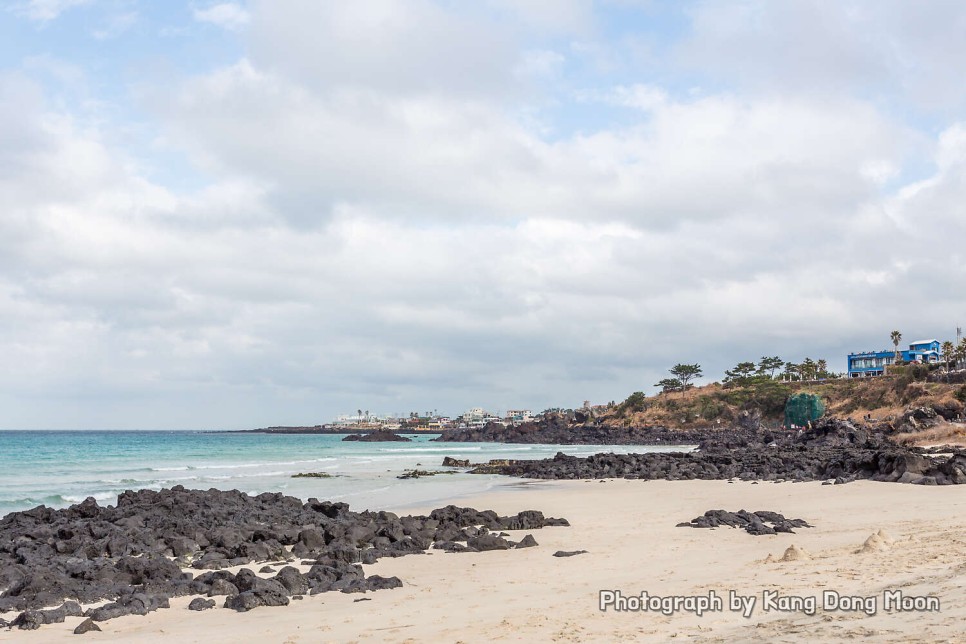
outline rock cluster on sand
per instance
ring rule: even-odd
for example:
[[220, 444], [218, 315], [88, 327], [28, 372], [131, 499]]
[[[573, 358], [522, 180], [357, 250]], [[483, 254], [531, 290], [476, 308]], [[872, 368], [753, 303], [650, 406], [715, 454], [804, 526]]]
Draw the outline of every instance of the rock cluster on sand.
[[495, 473], [536, 479], [603, 479], [610, 478], [683, 480], [692, 479], [715, 480], [735, 479], [750, 480], [823, 480], [840, 478], [844, 481], [858, 479], [931, 485], [966, 484], [966, 452], [957, 452], [948, 457], [930, 458], [914, 450], [896, 445], [849, 422], [836, 419], [824, 419], [809, 431], [798, 434], [755, 430], [741, 431], [722, 430], [701, 442], [698, 451], [688, 452], [629, 454], [598, 454], [581, 458], [558, 453], [553, 459], [511, 461], [504, 465], [491, 465], [475, 469], [473, 473]]
[[[0, 518], [0, 612], [21, 611], [11, 625], [26, 629], [83, 615], [96, 622], [131, 614], [142, 615], [169, 606], [169, 597], [193, 595], [225, 598], [223, 606], [240, 611], [288, 604], [290, 597], [330, 591], [361, 592], [399, 587], [402, 583], [396, 577], [365, 576], [361, 565], [385, 558], [425, 552], [428, 548], [471, 552], [536, 545], [531, 535], [518, 544], [490, 532], [504, 530], [528, 530], [569, 523], [532, 510], [509, 516], [450, 505], [433, 511], [429, 516], [401, 516], [388, 512], [351, 512], [346, 504], [297, 499], [274, 492], [251, 497], [238, 491], [196, 491], [177, 486], [169, 490], [121, 493], [115, 507], [100, 507], [93, 498], [59, 511], [42, 506]], [[288, 565], [269, 577], [261, 577], [246, 567], [235, 574], [223, 569], [241, 565], [270, 562], [281, 565], [299, 558], [310, 569], [304, 573]], [[111, 602], [82, 613], [78, 603]], [[192, 601], [194, 611], [212, 606], [210, 601]], [[204, 573], [183, 572], [184, 566]]]
[[351, 434], [341, 439], [344, 441], [372, 442], [411, 442], [411, 439], [389, 431], [375, 431], [373, 432], [358, 434]]
[[773, 535], [780, 532], [785, 533], [794, 533], [793, 528], [814, 527], [801, 519], [787, 519], [781, 514], [769, 511], [748, 512], [742, 509], [737, 512], [730, 512], [723, 510], [710, 510], [700, 516], [687, 522], [677, 524], [678, 527], [709, 528], [724, 526], [742, 528], [754, 536]]

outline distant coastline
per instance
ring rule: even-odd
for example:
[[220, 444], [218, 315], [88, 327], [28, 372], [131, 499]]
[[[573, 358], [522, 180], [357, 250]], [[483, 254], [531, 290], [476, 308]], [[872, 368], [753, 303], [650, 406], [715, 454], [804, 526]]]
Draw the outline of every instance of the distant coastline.
[[[240, 433], [279, 434], [297, 434], [301, 435], [310, 434], [342, 435], [355, 434], [367, 434], [387, 430], [380, 428], [358, 428], [347, 426], [337, 426], [317, 425], [315, 426], [279, 426], [246, 430], [236, 430]], [[438, 435], [440, 431], [410, 431], [398, 431], [392, 432], [399, 434]]]

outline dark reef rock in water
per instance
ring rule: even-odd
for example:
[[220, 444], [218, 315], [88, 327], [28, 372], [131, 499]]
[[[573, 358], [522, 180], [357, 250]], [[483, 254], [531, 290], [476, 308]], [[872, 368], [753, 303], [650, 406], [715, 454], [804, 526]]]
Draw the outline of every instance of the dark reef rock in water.
[[[196, 596], [188, 608], [200, 611], [217, 605], [213, 597], [224, 597], [223, 606], [240, 612], [267, 606], [286, 606], [292, 597], [331, 591], [357, 593], [401, 587], [398, 577], [366, 576], [361, 565], [383, 558], [422, 553], [442, 543], [458, 552], [525, 547], [490, 534], [489, 530], [528, 529], [567, 524], [565, 520], [547, 518], [533, 509], [511, 516], [450, 505], [433, 511], [429, 516], [399, 516], [390, 512], [352, 512], [346, 504], [267, 493], [253, 496], [236, 491], [199, 491], [176, 487], [159, 491], [127, 491], [119, 496], [116, 507], [100, 507], [93, 498], [59, 511], [42, 506], [0, 518], [0, 614], [17, 611], [13, 619], [5, 618], [0, 623], [28, 630], [63, 621], [68, 616], [87, 616], [81, 627], [96, 631], [96, 622], [168, 608], [171, 597]], [[305, 573], [283, 563], [299, 558], [312, 567]], [[79, 604], [105, 601], [109, 602], [82, 613]], [[260, 570], [262, 577], [246, 566], [234, 574], [226, 568], [249, 565]], [[183, 572], [183, 565], [195, 569], [197, 573]]]
[[411, 442], [411, 439], [389, 431], [376, 431], [374, 432], [359, 434], [351, 434], [341, 439], [344, 441], [372, 442]]

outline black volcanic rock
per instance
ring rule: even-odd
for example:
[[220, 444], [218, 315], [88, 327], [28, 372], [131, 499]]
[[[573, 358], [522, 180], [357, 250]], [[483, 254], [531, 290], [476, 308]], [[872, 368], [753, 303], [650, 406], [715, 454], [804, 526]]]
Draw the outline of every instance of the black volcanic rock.
[[198, 597], [194, 599], [189, 603], [188, 608], [189, 610], [198, 611], [208, 610], [216, 606], [215, 600]]
[[99, 632], [102, 629], [90, 618], [88, 618], [83, 621], [73, 630], [73, 634], [85, 634], [89, 632], [95, 631]]
[[665, 427], [612, 427], [580, 425], [572, 425], [566, 417], [551, 416], [537, 422], [525, 423], [515, 426], [505, 426], [499, 423], [490, 423], [481, 429], [471, 428], [446, 430], [438, 437], [430, 440], [441, 442], [490, 442], [524, 444], [558, 444], [563, 445], [586, 444], [609, 445], [696, 445], [707, 435], [707, 431], [697, 430], [672, 430]]
[[787, 519], [779, 513], [768, 511], [749, 512], [742, 510], [735, 512], [730, 512], [722, 510], [709, 510], [702, 515], [688, 522], [678, 524], [678, 527], [711, 528], [726, 526], [743, 529], [749, 533], [756, 536], [776, 534], [778, 532], [793, 533], [793, 528], [814, 527], [801, 519]]
[[372, 442], [411, 442], [411, 439], [389, 431], [376, 431], [374, 432], [359, 434], [351, 434], [342, 439], [344, 441]]
[[[79, 603], [108, 602], [84, 613], [91, 623], [168, 608], [171, 597], [193, 596], [195, 609], [212, 604], [202, 596], [222, 596], [225, 607], [244, 612], [258, 607], [287, 605], [291, 597], [333, 591], [359, 593], [398, 587], [403, 583], [395, 577], [366, 577], [360, 563], [372, 563], [380, 558], [422, 553], [444, 541], [449, 552], [508, 547], [511, 543], [488, 533], [505, 525], [566, 525], [532, 510], [507, 518], [490, 511], [448, 506], [434, 511], [430, 516], [399, 516], [390, 512], [352, 512], [346, 504], [310, 499], [306, 502], [274, 492], [251, 496], [235, 491], [195, 491], [178, 486], [160, 491], [128, 491], [119, 495], [116, 506], [101, 507], [92, 499], [62, 510], [39, 507], [0, 518], [0, 624], [10, 624], [9, 611], [17, 611], [16, 626], [30, 630], [80, 613]], [[291, 566], [282, 567], [272, 578], [260, 577], [252, 569], [294, 560], [302, 556], [311, 567], [306, 574]], [[181, 572], [184, 564], [196, 569], [197, 575]], [[226, 568], [257, 563], [233, 573]], [[477, 539], [478, 549], [464, 545], [469, 539]], [[177, 551], [182, 553], [178, 563], [170, 561]]]
[[737, 479], [763, 481], [789, 480], [868, 479], [877, 481], [945, 485], [966, 483], [966, 453], [958, 452], [949, 457], [929, 458], [915, 450], [893, 444], [880, 435], [838, 419], [823, 419], [806, 432], [797, 433], [778, 431], [735, 431], [723, 430], [701, 442], [698, 451], [631, 454], [600, 454], [579, 458], [559, 453], [551, 459], [525, 461], [521, 460], [475, 468], [471, 473], [495, 473], [526, 478], [549, 479], [598, 479], [611, 478], [685, 480], [693, 479], [714, 480]]
[[527, 534], [521, 541], [517, 543], [516, 548], [525, 548], [537, 546], [538, 544], [535, 539], [531, 534]]

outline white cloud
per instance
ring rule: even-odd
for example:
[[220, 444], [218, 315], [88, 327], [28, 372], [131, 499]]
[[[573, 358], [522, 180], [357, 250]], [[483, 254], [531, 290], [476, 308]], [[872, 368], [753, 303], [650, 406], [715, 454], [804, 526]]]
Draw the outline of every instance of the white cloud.
[[27, 0], [27, 2], [18, 4], [18, 11], [32, 20], [43, 22], [51, 21], [57, 18], [66, 11], [74, 7], [90, 4], [91, 0]]
[[228, 2], [213, 5], [204, 9], [193, 9], [193, 15], [196, 20], [213, 24], [231, 31], [239, 31], [247, 27], [252, 19], [249, 12], [237, 3]]
[[902, 1], [818, 3], [807, 0], [788, 0], [784, 2], [750, 1], [727, 3], [697, 3], [690, 8], [692, 33], [676, 44], [676, 62], [685, 64], [689, 69], [745, 89], [809, 93], [813, 95], [842, 92], [863, 97], [903, 101], [920, 109], [954, 111], [966, 100], [966, 90], [956, 71], [966, 63], [966, 42], [961, 35], [966, 23], [966, 5], [950, 0], [914, 5]]
[[340, 87], [386, 91], [398, 94], [434, 93], [451, 97], [507, 95], [520, 92], [512, 70], [519, 60], [516, 36], [491, 19], [468, 11], [453, 10], [430, 0], [412, 0], [404, 3], [393, 0], [361, 0], [357, 2], [317, 2], [313, 0], [255, 0], [251, 6], [253, 20], [249, 59], [260, 69], [274, 71], [309, 89]]
[[864, 103], [847, 100], [833, 102], [764, 98], [748, 102], [728, 95], [673, 102], [660, 87], [638, 86], [604, 92], [609, 100], [648, 109], [646, 120], [597, 132], [580, 133], [548, 144], [495, 102], [426, 94], [402, 97], [383, 91], [334, 88], [314, 90], [246, 61], [191, 82], [179, 94], [152, 97], [175, 126], [171, 137], [191, 150], [198, 164], [215, 173], [256, 178], [270, 189], [268, 198], [291, 222], [324, 222], [339, 203], [362, 205], [388, 216], [418, 216], [442, 221], [505, 220], [527, 217], [620, 220], [644, 227], [680, 225], [683, 221], [728, 219], [753, 213], [785, 220], [801, 216], [833, 220], [875, 194], [882, 176], [869, 170], [895, 166], [915, 143], [914, 135]]
[[[795, 81], [766, 82], [766, 69], [755, 83], [683, 97], [672, 84], [644, 73], [586, 91], [572, 104], [571, 57], [473, 11], [427, 2], [318, 3], [252, 3], [248, 57], [170, 85], [145, 76], [138, 87], [141, 106], [157, 119], [166, 151], [182, 152], [208, 181], [200, 189], [178, 190], [147, 178], [111, 136], [118, 122], [81, 120], [39, 84], [38, 75], [83, 87], [90, 75], [37, 58], [20, 74], [0, 74], [0, 306], [0, 354], [12, 368], [0, 372], [0, 400], [9, 426], [135, 426], [232, 427], [320, 421], [358, 406], [375, 410], [568, 405], [613, 399], [655, 383], [675, 361], [700, 362], [712, 378], [739, 361], [777, 352], [790, 359], [826, 358], [838, 369], [845, 353], [896, 327], [911, 335], [938, 335], [962, 313], [966, 262], [954, 242], [966, 235], [960, 207], [966, 197], [966, 126], [949, 121], [930, 135], [876, 101], [847, 92], [785, 90]], [[556, 108], [575, 123], [547, 138], [520, 113], [552, 122]], [[549, 29], [555, 35], [575, 33], [583, 19], [567, 18]], [[576, 119], [570, 111], [595, 110], [593, 122]]]
[[584, 90], [577, 92], [575, 97], [578, 101], [591, 102], [599, 102], [616, 106], [633, 108], [645, 111], [649, 111], [666, 105], [668, 101], [668, 94], [663, 88], [651, 85], [635, 84], [628, 86], [621, 85], [606, 91], [596, 90]]
[[99, 40], [105, 40], [118, 37], [132, 27], [138, 20], [138, 13], [134, 11], [116, 13], [108, 17], [103, 26], [97, 29], [93, 33], [94, 37]]
[[559, 76], [566, 61], [565, 57], [557, 52], [549, 50], [531, 50], [523, 53], [520, 62], [514, 69], [514, 74], [519, 76], [543, 78]]

